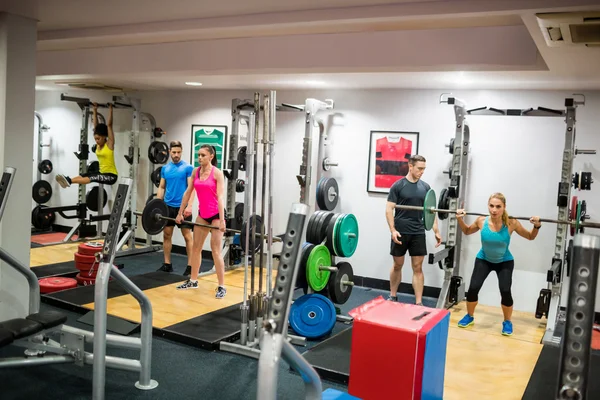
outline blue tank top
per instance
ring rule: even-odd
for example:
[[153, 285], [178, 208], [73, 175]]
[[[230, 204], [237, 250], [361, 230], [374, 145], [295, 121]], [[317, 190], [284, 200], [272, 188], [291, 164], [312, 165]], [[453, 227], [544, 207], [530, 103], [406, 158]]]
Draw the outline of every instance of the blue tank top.
[[512, 260], [514, 259], [508, 248], [509, 247], [511, 235], [507, 226], [503, 224], [502, 228], [497, 232], [490, 230], [488, 223], [488, 217], [486, 217], [481, 231], [481, 237], [482, 247], [476, 257], [492, 263], [499, 263]]

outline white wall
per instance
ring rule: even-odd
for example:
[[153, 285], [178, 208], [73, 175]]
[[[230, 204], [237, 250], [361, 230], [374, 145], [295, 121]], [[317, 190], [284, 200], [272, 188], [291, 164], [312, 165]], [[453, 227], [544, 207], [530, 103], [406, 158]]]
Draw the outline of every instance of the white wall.
[[[47, 175], [42, 175], [42, 179], [47, 181], [52, 185], [53, 193], [50, 201], [44, 205], [51, 207], [71, 205], [78, 203], [78, 186], [73, 184], [70, 188], [62, 189], [55, 180], [56, 174], [63, 174], [73, 177], [79, 175], [79, 161], [73, 152], [78, 152], [83, 118], [83, 113], [76, 103], [67, 101], [61, 101], [61, 92], [69, 96], [86, 98], [99, 103], [111, 101], [112, 95], [96, 91], [83, 91], [66, 89], [62, 92], [46, 91], [37, 91], [36, 98], [36, 109], [41, 115], [44, 122], [50, 129], [43, 133], [43, 141], [51, 145], [42, 149], [42, 158], [51, 160], [53, 164], [53, 171]], [[130, 136], [129, 132], [132, 128], [132, 111], [128, 109], [113, 109], [113, 127], [115, 134], [115, 160], [119, 174], [119, 178], [129, 177], [129, 165], [124, 157], [128, 152]], [[32, 185], [37, 179], [37, 166], [38, 162], [36, 146], [38, 142], [37, 122], [36, 120], [34, 144]], [[90, 148], [87, 163], [97, 160], [95, 154], [91, 153], [91, 148], [94, 143], [92, 118], [89, 117], [88, 144]], [[56, 214], [56, 224], [67, 226], [73, 226], [77, 223], [77, 219], [66, 219]], [[110, 199], [104, 212], [110, 212], [111, 201], [116, 185], [112, 187], [104, 185]], [[142, 135], [144, 144], [142, 154], [144, 161], [143, 165], [146, 169], [148, 135]], [[98, 112], [108, 119], [108, 109], [98, 107]], [[148, 191], [146, 179], [141, 184], [142, 195]], [[88, 192], [98, 184], [92, 183], [85, 188]], [[74, 212], [66, 212], [67, 215], [74, 215]], [[32, 199], [32, 208], [36, 205]]]
[[[340, 165], [325, 174], [337, 178], [340, 191], [340, 202], [335, 212], [355, 213], [360, 225], [359, 247], [351, 260], [355, 274], [388, 280], [391, 263], [389, 252], [389, 234], [384, 217], [385, 195], [369, 194], [366, 190], [370, 130], [420, 131], [419, 151], [428, 161], [424, 179], [438, 193], [450, 183], [442, 171], [447, 169], [452, 158], [445, 146], [454, 135], [454, 112], [451, 106], [439, 103], [440, 91], [363, 90], [359, 91], [277, 91], [277, 103], [303, 104], [306, 98], [335, 99], [335, 110], [319, 112], [325, 123], [329, 138], [327, 155]], [[469, 116], [468, 120], [471, 128], [471, 149], [466, 208], [472, 211], [487, 212], [487, 199], [491, 193], [498, 191], [507, 195], [508, 210], [512, 215], [557, 218], [556, 200], [565, 133], [564, 118]], [[166, 141], [179, 140], [184, 144], [184, 159], [190, 161], [191, 124], [227, 125], [231, 133], [231, 101], [235, 98], [252, 98], [253, 93], [246, 91], [208, 91], [200, 89], [196, 92], [153, 92], [142, 95], [142, 109], [153, 114], [161, 127], [167, 131]], [[296, 179], [301, 161], [304, 126], [304, 113], [278, 112], [277, 117], [274, 188], [274, 233], [284, 232], [291, 203], [299, 201], [299, 187]], [[556, 225], [545, 223], [534, 243], [513, 235], [511, 249], [516, 259], [513, 288], [516, 309], [533, 311], [541, 288], [546, 287], [545, 277], [552, 258]], [[501, 108], [527, 108], [540, 106], [559, 109], [564, 108], [564, 98], [571, 96], [570, 92], [463, 91], [453, 93], [467, 102], [467, 108], [490, 106]], [[578, 109], [577, 147], [596, 149], [600, 147], [600, 139], [594, 134], [600, 121], [596, 111], [600, 102], [599, 93], [587, 93], [587, 105]], [[481, 246], [477, 233], [464, 239], [461, 265], [462, 275], [467, 286], [470, 278], [475, 255]], [[498, 305], [500, 300], [496, 277], [491, 274], [480, 294], [480, 303]], [[598, 155], [580, 155], [575, 160], [574, 171], [590, 171], [597, 177]], [[440, 287], [444, 276], [437, 266], [428, 264], [424, 266], [427, 286]], [[592, 191], [576, 193], [580, 199], [587, 200], [588, 212], [596, 221], [597, 192], [593, 184]], [[403, 282], [411, 283], [412, 275], [408, 261], [403, 274]], [[428, 233], [429, 251], [435, 251], [433, 233]], [[315, 131], [313, 146], [315, 169], [318, 136]], [[79, 120], [75, 118], [72, 138], [77, 139]], [[183, 245], [183, 239], [176, 229], [174, 244]], [[140, 170], [139, 182], [147, 181], [147, 172]], [[57, 118], [56, 123], [47, 122], [56, 130], [61, 123]], [[139, 199], [146, 198], [140, 182]], [[445, 220], [442, 224], [442, 236], [446, 234]], [[237, 194], [238, 201], [243, 201], [243, 194]], [[241, 127], [240, 134], [245, 135], [246, 127]], [[141, 149], [144, 158], [147, 144]], [[72, 146], [75, 151], [77, 143], [72, 141]], [[527, 220], [521, 222], [529, 228]]]

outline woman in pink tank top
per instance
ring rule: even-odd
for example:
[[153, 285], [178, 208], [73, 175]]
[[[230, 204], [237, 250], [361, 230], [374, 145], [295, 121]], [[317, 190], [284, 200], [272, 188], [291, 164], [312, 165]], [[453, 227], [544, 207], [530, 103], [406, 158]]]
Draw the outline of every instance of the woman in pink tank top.
[[198, 289], [198, 283], [197, 279], [200, 268], [202, 249], [209, 232], [211, 236], [210, 244], [218, 280], [218, 287], [216, 291], [216, 298], [223, 298], [226, 294], [224, 283], [224, 261], [221, 252], [223, 235], [226, 227], [225, 223], [223, 194], [224, 188], [224, 177], [222, 171], [216, 167], [217, 162], [215, 148], [209, 145], [202, 145], [198, 154], [200, 167], [194, 169], [191, 181], [183, 197], [180, 210], [176, 219], [179, 224], [184, 220], [183, 213], [193, 191], [197, 193], [199, 205], [198, 216], [195, 222], [214, 226], [219, 228], [207, 228], [194, 226], [193, 239], [193, 247], [191, 261], [191, 274], [189, 279], [178, 287], [178, 289]]

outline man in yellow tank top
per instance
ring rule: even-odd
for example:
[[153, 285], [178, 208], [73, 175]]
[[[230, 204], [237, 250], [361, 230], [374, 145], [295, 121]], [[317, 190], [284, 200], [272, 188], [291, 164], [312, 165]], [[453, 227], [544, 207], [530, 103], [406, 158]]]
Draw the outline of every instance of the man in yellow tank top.
[[56, 180], [62, 188], [66, 188], [73, 184], [88, 184], [93, 182], [111, 185], [116, 184], [118, 177], [118, 173], [114, 158], [114, 134], [112, 125], [113, 121], [113, 111], [112, 104], [109, 104], [109, 115], [107, 124], [97, 123], [97, 104], [93, 102], [93, 113], [94, 137], [96, 144], [96, 149], [95, 153], [98, 159], [99, 165], [99, 171], [91, 171], [72, 178], [60, 174], [56, 176]]

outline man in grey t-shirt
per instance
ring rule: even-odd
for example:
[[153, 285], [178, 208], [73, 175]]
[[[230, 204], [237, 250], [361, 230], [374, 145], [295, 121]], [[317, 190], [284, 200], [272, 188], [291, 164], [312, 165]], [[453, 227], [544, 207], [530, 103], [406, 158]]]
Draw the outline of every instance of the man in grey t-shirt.
[[[420, 179], [426, 169], [426, 159], [419, 155], [414, 155], [408, 160], [409, 170], [407, 175], [393, 184], [389, 192], [386, 207], [386, 218], [391, 234], [391, 246], [390, 253], [393, 257], [393, 265], [390, 275], [390, 300], [396, 300], [398, 287], [402, 278], [402, 269], [406, 252], [410, 253], [413, 272], [412, 284], [415, 294], [416, 304], [421, 305], [424, 285], [424, 276], [422, 270], [422, 264], [427, 251], [423, 215], [422, 211], [396, 209], [395, 205], [407, 205], [423, 207], [427, 191], [431, 189], [428, 184]], [[438, 227], [438, 219], [436, 214], [433, 227], [437, 243], [436, 248], [441, 244], [441, 237]]]

